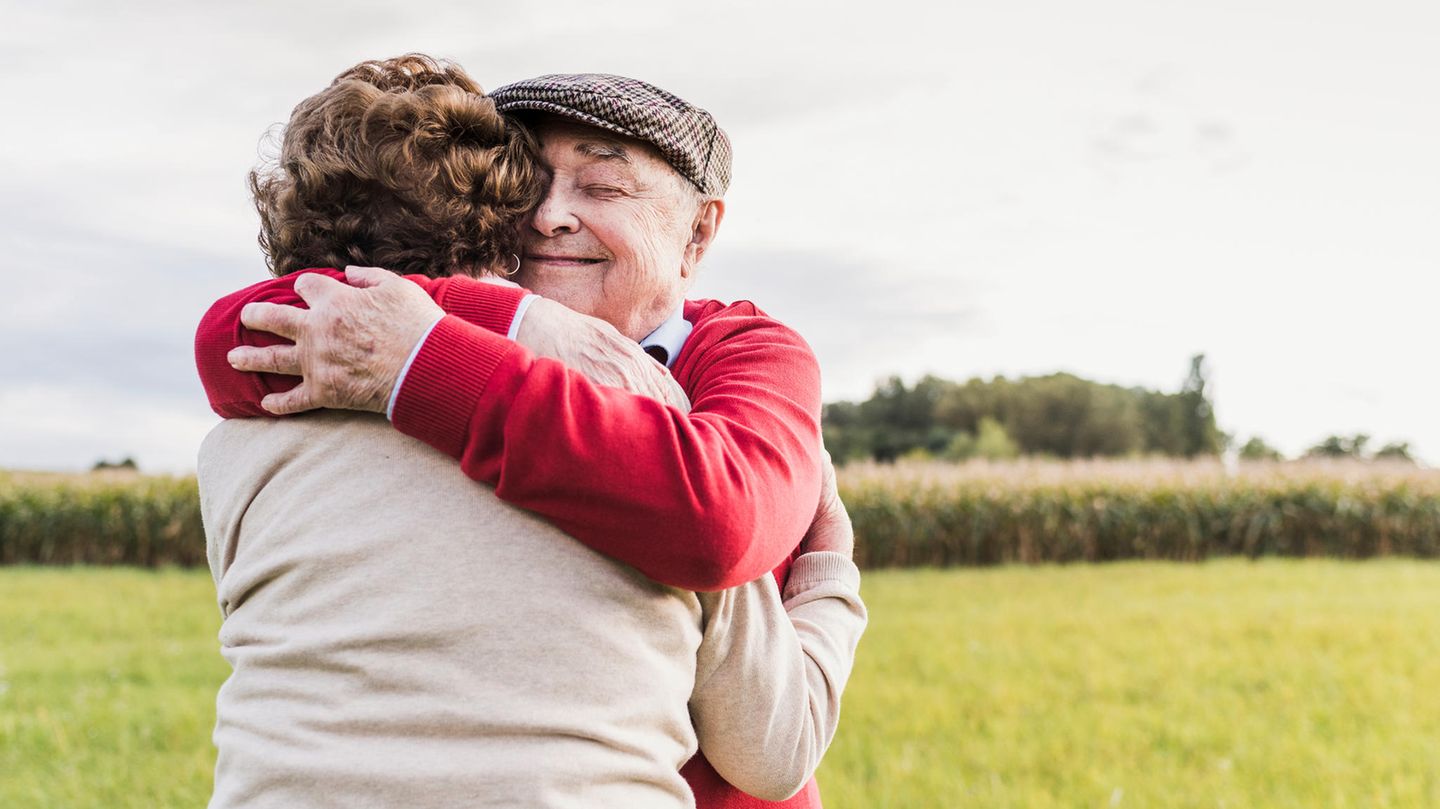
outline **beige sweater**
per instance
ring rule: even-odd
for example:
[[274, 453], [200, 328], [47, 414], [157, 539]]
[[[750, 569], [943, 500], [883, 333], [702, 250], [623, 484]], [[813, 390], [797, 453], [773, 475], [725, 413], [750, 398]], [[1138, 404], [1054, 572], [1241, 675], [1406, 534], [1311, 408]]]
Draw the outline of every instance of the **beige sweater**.
[[234, 670], [217, 697], [215, 809], [235, 807], [686, 807], [694, 802], [677, 769], [702, 745], [719, 772], [740, 788], [773, 800], [799, 789], [813, 770], [837, 726], [840, 697], [866, 617], [853, 564], [837, 554], [807, 554], [794, 564], [783, 603], [771, 576], [724, 593], [699, 595], [658, 585], [622, 564], [594, 553], [541, 519], [500, 502], [489, 488], [464, 478], [454, 461], [395, 431], [379, 416], [326, 413], [281, 420], [231, 420], [215, 428], [200, 451], [199, 473], [210, 563], [222, 612], [221, 649]]

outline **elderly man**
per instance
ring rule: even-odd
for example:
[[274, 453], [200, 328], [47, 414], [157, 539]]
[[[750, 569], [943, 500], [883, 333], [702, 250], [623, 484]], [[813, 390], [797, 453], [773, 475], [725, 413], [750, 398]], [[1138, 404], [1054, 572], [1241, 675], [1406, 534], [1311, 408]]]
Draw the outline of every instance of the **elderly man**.
[[[666, 584], [695, 589], [732, 587], [771, 569], [781, 582], [813, 509], [818, 469], [818, 371], [804, 341], [748, 304], [685, 303], [683, 297], [723, 218], [729, 163], [729, 142], [706, 113], [649, 85], [615, 76], [547, 76], [494, 93], [500, 109], [530, 117], [550, 179], [544, 198], [529, 220], [516, 280], [542, 297], [462, 279], [413, 283], [375, 272], [350, 271], [346, 279], [369, 289], [350, 289], [320, 274], [281, 280], [222, 302], [202, 326], [197, 348], [208, 390], [221, 415], [256, 415], [262, 395], [269, 411], [284, 414], [323, 406], [386, 412], [397, 428], [458, 459], [467, 475], [495, 485], [500, 498], [545, 515], [566, 532]], [[507, 337], [543, 356], [622, 357], [627, 349], [617, 335], [637, 341], [672, 370], [692, 401], [689, 413], [607, 387], [516, 347]], [[275, 377], [229, 374], [216, 355], [237, 344], [273, 342], [234, 323], [243, 310], [245, 325], [291, 337], [298, 345], [240, 349], [229, 356], [237, 369], [305, 376], [296, 388]], [[745, 802], [699, 758], [686, 771], [702, 807]], [[578, 326], [562, 305], [608, 322], [618, 333]], [[296, 302], [295, 294], [310, 301], [310, 313], [271, 305], [242, 307], [257, 300]], [[818, 805], [813, 782], [789, 805]]]

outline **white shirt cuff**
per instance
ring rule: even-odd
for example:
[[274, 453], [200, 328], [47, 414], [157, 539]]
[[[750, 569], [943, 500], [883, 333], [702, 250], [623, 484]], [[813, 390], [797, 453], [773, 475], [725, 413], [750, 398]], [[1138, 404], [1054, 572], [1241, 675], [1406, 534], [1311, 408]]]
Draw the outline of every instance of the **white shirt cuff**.
[[516, 341], [521, 322], [531, 303], [540, 296], [532, 293], [525, 296], [519, 303], [512, 321], [506, 336], [510, 341]]
[[395, 381], [386, 409], [386, 420], [393, 420], [393, 412], [402, 386], [408, 372], [430, 334], [443, 317], [438, 319], [431, 325], [417, 342], [408, 357]]

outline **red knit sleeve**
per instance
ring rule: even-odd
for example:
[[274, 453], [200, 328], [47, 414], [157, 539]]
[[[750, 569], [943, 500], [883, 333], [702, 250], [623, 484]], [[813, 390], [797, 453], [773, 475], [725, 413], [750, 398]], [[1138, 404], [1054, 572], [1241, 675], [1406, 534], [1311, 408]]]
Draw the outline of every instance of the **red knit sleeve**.
[[397, 397], [394, 426], [457, 458], [468, 476], [494, 484], [501, 499], [545, 515], [567, 533], [595, 549], [627, 563], [661, 583], [693, 590], [721, 589], [750, 581], [779, 566], [799, 543], [813, 516], [819, 492], [819, 370], [814, 355], [798, 334], [744, 304], [698, 321], [673, 371], [693, 402], [688, 414], [645, 397], [599, 385], [553, 360], [536, 358], [520, 346], [452, 317], [443, 318], [423, 345]]
[[[211, 406], [218, 415], [227, 418], [272, 416], [259, 405], [265, 395], [290, 389], [299, 383], [299, 377], [241, 372], [233, 369], [226, 358], [229, 351], [238, 346], [264, 346], [290, 343], [287, 339], [265, 332], [253, 331], [240, 324], [240, 311], [249, 302], [267, 302], [307, 308], [294, 289], [295, 279], [305, 272], [318, 272], [343, 282], [347, 279], [343, 271], [332, 269], [311, 269], [266, 280], [221, 298], [202, 317], [195, 336], [195, 353], [197, 369]], [[464, 277], [434, 279], [414, 275], [405, 277], [425, 289], [442, 308], [484, 328], [503, 334], [507, 333], [521, 299], [528, 293], [522, 289], [495, 285]]]

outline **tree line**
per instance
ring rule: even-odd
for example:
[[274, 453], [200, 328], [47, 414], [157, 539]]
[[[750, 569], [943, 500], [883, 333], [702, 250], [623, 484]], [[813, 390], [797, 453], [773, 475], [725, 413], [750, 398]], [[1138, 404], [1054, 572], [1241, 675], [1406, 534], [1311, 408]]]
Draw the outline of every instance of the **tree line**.
[[[1281, 459], [1280, 453], [1256, 436], [1240, 446], [1217, 426], [1209, 393], [1204, 355], [1195, 355], [1179, 391], [1169, 392], [1094, 382], [1066, 373], [1008, 379], [1002, 376], [956, 382], [928, 375], [910, 386], [896, 376], [879, 383], [870, 398], [862, 402], [840, 401], [824, 407], [824, 435], [828, 450], [839, 461], [870, 459], [885, 461], [914, 456], [959, 460], [974, 458], [1001, 459], [1027, 455], [1071, 458], [1155, 455], [1189, 458], [1219, 454], [1234, 445], [1242, 459]], [[1368, 436], [1329, 436], [1305, 453], [1314, 456], [1412, 460], [1408, 444], [1390, 444], [1373, 453], [1367, 451]]]

